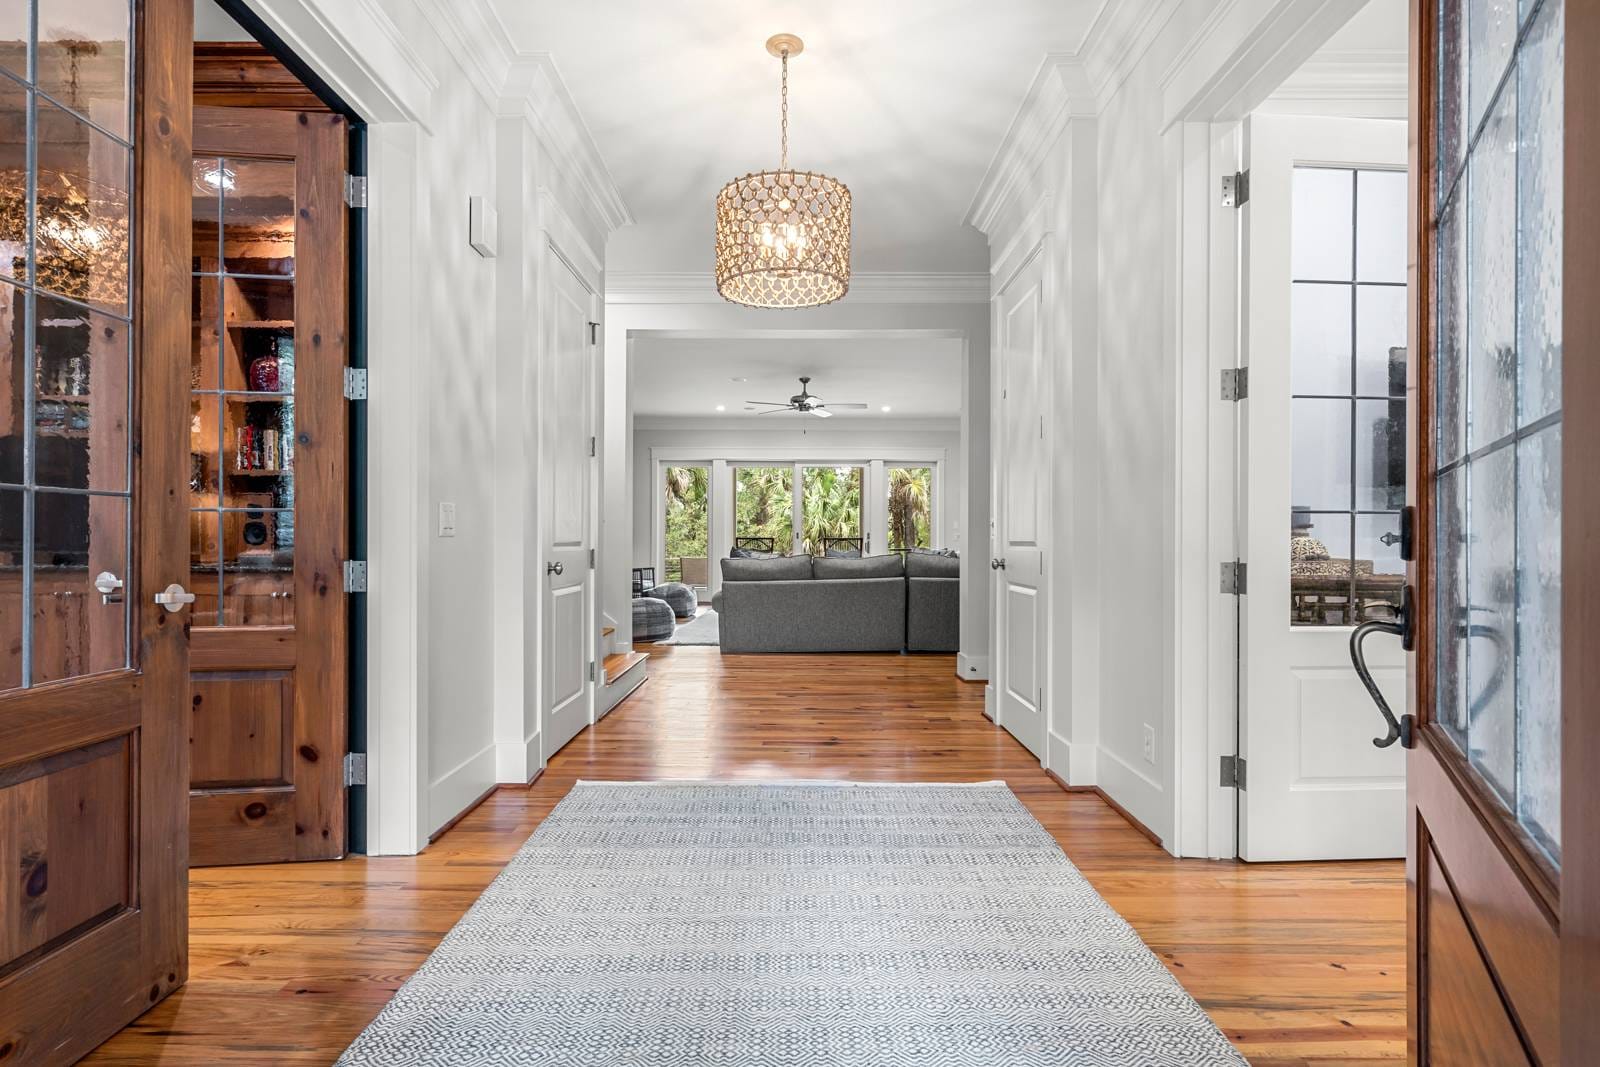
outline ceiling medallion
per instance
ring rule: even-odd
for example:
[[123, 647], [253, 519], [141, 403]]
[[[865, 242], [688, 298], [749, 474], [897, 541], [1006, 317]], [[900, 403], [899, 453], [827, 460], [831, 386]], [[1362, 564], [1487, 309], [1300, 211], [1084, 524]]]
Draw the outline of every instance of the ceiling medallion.
[[781, 152], [779, 169], [748, 174], [725, 185], [716, 200], [716, 286], [726, 300], [755, 308], [811, 308], [838, 300], [848, 292], [850, 277], [851, 195], [846, 185], [827, 175], [788, 168], [788, 60], [803, 51], [803, 41], [791, 34], [777, 34], [767, 41], [767, 50], [782, 61], [781, 100]]

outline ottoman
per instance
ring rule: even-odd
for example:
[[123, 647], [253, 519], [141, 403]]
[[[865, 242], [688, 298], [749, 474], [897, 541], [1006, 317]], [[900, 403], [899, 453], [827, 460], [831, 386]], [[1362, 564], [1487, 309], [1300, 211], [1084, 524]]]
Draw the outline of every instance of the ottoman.
[[697, 597], [692, 588], [686, 584], [673, 582], [656, 585], [646, 591], [644, 596], [664, 601], [670, 605], [677, 618], [688, 618], [695, 615], [697, 604]]
[[666, 601], [650, 597], [637, 597], [632, 600], [632, 619], [633, 639], [653, 642], [672, 635], [676, 626], [673, 609]]

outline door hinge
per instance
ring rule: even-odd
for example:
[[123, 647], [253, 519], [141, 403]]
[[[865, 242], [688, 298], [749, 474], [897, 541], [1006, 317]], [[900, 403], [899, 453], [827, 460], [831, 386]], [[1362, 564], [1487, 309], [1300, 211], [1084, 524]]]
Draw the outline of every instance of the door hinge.
[[1221, 399], [1225, 401], [1239, 401], [1248, 398], [1248, 367], [1224, 368], [1221, 373]]
[[597, 665], [595, 661], [591, 661], [588, 665], [588, 679], [591, 683], [597, 681]]
[[346, 786], [360, 785], [364, 787], [367, 783], [367, 753], [350, 752], [345, 755], [343, 767], [344, 775], [343, 779]]
[[588, 550], [589, 558], [589, 569], [594, 570], [596, 567], [596, 548], [592, 548]]
[[1228, 208], [1238, 208], [1247, 202], [1249, 198], [1249, 170], [1222, 176], [1222, 206]]
[[368, 198], [369, 194], [368, 177], [363, 175], [346, 174], [344, 195], [348, 207], [363, 209], [368, 207]]
[[1246, 761], [1242, 756], [1224, 755], [1220, 761], [1220, 785], [1225, 788], [1246, 789], [1247, 775]]
[[348, 593], [364, 593], [368, 591], [368, 563], [363, 560], [345, 560], [343, 564], [343, 579], [344, 591]]
[[591, 436], [589, 443], [589, 455], [593, 457], [597, 456], [597, 437]]
[[344, 371], [344, 397], [349, 400], [356, 401], [365, 401], [368, 397], [368, 370], [364, 368], [346, 367]]
[[1220, 569], [1220, 591], [1225, 594], [1242, 595], [1246, 593], [1247, 587], [1247, 565], [1241, 561], [1222, 562]]
[[598, 332], [600, 327], [600, 323], [591, 321], [587, 323], [589, 330], [589, 342], [592, 346], [598, 344]]

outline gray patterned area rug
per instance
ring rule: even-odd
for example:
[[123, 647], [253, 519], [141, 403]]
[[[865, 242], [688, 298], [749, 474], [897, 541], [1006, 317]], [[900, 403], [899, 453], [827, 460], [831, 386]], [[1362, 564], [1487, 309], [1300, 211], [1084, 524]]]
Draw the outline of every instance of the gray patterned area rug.
[[720, 644], [720, 628], [718, 615], [714, 610], [707, 608], [690, 621], [677, 626], [671, 637], [656, 643], [664, 645], [704, 645], [715, 646]]
[[1129, 926], [1103, 901], [1005, 784], [945, 785], [631, 783], [579, 782], [339, 1062], [350, 1067], [413, 1065], [605, 1065], [609, 1067], [894, 1067], [1043, 1067], [1242, 1067], [1245, 1062]]

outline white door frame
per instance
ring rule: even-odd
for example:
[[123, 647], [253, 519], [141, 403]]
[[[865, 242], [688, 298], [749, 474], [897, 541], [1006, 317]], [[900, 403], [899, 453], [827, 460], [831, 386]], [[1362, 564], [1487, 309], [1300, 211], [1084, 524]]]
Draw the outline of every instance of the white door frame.
[[[1365, 4], [1366, 0], [1240, 0], [1230, 18], [1213, 20], [1162, 82], [1165, 155], [1173, 195], [1167, 230], [1172, 299], [1164, 309], [1164, 331], [1173, 344], [1177, 426], [1175, 445], [1172, 648], [1170, 692], [1174, 707], [1174, 835], [1168, 846], [1176, 855], [1230, 858], [1236, 855], [1236, 792], [1220, 785], [1220, 759], [1237, 754], [1237, 620], [1233, 598], [1220, 593], [1219, 564], [1238, 557], [1236, 478], [1238, 419], [1234, 404], [1220, 400], [1220, 372], [1237, 366], [1239, 246], [1235, 213], [1221, 204], [1221, 180], [1241, 168], [1240, 119], [1259, 106]], [[1388, 91], [1404, 100], [1403, 79]]]

